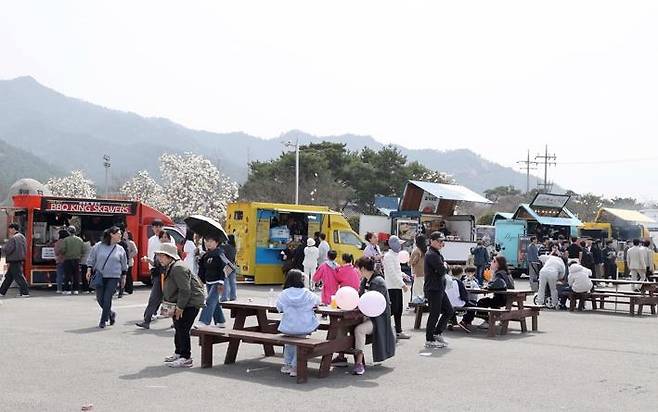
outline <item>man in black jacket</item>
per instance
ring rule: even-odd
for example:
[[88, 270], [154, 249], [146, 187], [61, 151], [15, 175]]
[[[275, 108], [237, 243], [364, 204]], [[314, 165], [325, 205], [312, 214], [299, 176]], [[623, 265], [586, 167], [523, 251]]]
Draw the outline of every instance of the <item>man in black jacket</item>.
[[426, 327], [426, 348], [441, 348], [445, 347], [447, 343], [441, 335], [447, 324], [454, 312], [448, 298], [445, 293], [445, 276], [447, 272], [447, 265], [439, 250], [444, 247], [444, 235], [440, 232], [433, 232], [430, 236], [430, 246], [426, 254], [424, 267], [425, 271], [425, 277], [424, 292], [429, 304], [430, 312]]

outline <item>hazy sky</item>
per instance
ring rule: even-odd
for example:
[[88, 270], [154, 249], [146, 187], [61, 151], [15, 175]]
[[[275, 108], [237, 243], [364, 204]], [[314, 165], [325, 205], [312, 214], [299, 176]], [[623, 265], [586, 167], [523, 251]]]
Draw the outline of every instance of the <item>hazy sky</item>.
[[350, 133], [371, 135], [380, 141], [398, 143], [407, 147], [444, 149], [469, 148], [491, 160], [510, 166], [525, 157], [528, 148], [535, 154], [547, 145], [558, 157], [558, 166], [549, 170], [549, 177], [566, 188], [610, 196], [629, 195], [643, 200], [658, 199], [658, 26], [658, 2], [654, 1], [353, 1], [238, 1], [16, 1], [0, 0], [0, 79], [28, 75], [61, 92], [112, 108], [171, 119], [189, 127], [219, 132], [240, 131], [263, 137], [275, 137], [293, 128], [319, 135]]

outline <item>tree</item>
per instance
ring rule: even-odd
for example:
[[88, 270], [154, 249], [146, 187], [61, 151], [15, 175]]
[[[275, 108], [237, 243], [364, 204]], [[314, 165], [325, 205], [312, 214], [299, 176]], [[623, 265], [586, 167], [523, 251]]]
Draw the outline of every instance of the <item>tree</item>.
[[127, 196], [131, 199], [144, 202], [150, 206], [160, 210], [168, 209], [169, 207], [166, 203], [166, 199], [164, 195], [164, 189], [151, 177], [147, 171], [143, 170], [136, 173], [136, 175], [122, 185], [120, 189], [121, 193]]
[[59, 178], [50, 178], [46, 184], [49, 188], [54, 196], [67, 197], [90, 198], [96, 198], [96, 190], [92, 182], [84, 176], [84, 173], [80, 170], [73, 170], [70, 175]]
[[167, 200], [162, 210], [174, 219], [181, 219], [193, 214], [201, 214], [220, 221], [225, 221], [227, 204], [237, 198], [238, 185], [223, 174], [207, 159], [202, 156], [190, 153], [181, 154], [163, 154], [160, 158], [160, 169], [163, 182], [163, 195]]
[[514, 186], [510, 185], [508, 186], [499, 186], [492, 189], [485, 190], [484, 193], [485, 197], [490, 200], [496, 202], [499, 198], [503, 197], [514, 196], [521, 194], [521, 191], [517, 189]]

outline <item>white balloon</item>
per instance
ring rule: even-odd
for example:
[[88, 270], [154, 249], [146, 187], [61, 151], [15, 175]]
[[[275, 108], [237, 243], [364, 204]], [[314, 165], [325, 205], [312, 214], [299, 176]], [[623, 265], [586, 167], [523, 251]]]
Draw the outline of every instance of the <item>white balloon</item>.
[[399, 261], [401, 264], [405, 264], [409, 262], [410, 258], [409, 252], [405, 250], [401, 250], [398, 255]]
[[365, 315], [369, 317], [376, 317], [380, 315], [385, 311], [386, 307], [386, 300], [384, 296], [380, 293], [375, 291], [368, 291], [360, 297], [358, 306], [360, 311]]
[[353, 288], [349, 286], [344, 286], [337, 291], [335, 295], [335, 300], [338, 307], [344, 310], [351, 310], [355, 309], [358, 305], [359, 301], [359, 296], [357, 291]]

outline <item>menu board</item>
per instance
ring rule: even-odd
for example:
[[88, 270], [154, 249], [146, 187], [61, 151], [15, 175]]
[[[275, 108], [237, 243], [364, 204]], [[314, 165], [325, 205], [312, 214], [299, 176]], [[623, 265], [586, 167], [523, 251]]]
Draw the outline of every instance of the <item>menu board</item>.
[[269, 217], [265, 218], [258, 219], [256, 234], [257, 232], [256, 245], [258, 247], [268, 247], [269, 243], [269, 239], [270, 223]]

